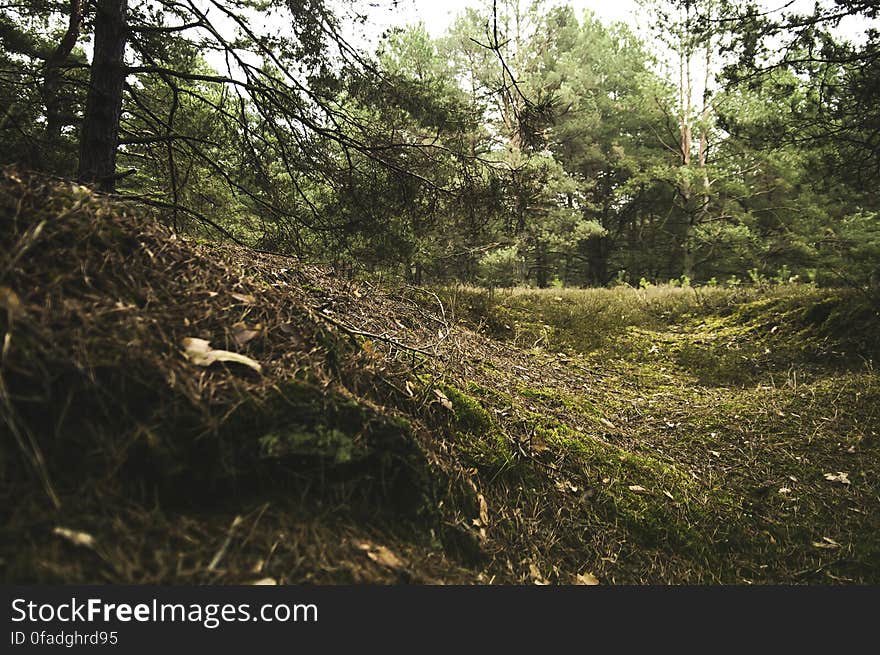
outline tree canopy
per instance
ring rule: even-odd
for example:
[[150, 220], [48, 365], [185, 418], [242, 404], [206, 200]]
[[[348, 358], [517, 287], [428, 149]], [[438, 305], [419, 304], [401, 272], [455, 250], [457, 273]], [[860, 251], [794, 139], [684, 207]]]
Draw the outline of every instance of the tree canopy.
[[[372, 52], [345, 39], [347, 23], [366, 20], [356, 4], [331, 5], [319, 0], [41, 0], [0, 8], [0, 126], [3, 162], [74, 179], [155, 207], [176, 229], [204, 237], [231, 239], [261, 249], [345, 265], [394, 271], [413, 281], [590, 285], [758, 281], [771, 279], [866, 285], [876, 281], [880, 242], [876, 180], [880, 170], [877, 6], [865, 0], [828, 0], [803, 13], [734, 0], [644, 0], [642, 7], [655, 29], [642, 35], [622, 23], [608, 25], [563, 3], [494, 0], [465, 10], [440, 39], [420, 25], [388, 30]], [[850, 42], [839, 35], [842, 20], [857, 21], [860, 37]]]

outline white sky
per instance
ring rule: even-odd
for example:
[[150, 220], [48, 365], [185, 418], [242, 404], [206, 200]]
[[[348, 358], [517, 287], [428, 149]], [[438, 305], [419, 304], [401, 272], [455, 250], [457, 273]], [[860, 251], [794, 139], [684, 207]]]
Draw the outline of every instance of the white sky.
[[[398, 7], [394, 12], [394, 19], [401, 24], [423, 21], [428, 31], [435, 37], [441, 36], [454, 20], [455, 16], [470, 6], [480, 6], [479, 0], [447, 0], [443, 1], [421, 0], [400, 0]], [[635, 0], [571, 0], [570, 4], [579, 16], [585, 8], [594, 11], [604, 22], [622, 21], [631, 22], [636, 12], [637, 6]]]
[[[486, 5], [480, 0], [354, 0], [354, 5], [369, 16], [368, 23], [358, 31], [358, 37], [372, 41], [387, 28], [423, 22], [429, 33], [436, 38], [442, 36], [458, 14], [468, 7], [478, 8]], [[616, 21], [626, 22], [642, 34], [646, 17], [635, 0], [559, 0], [555, 3], [550, 0], [548, 6], [555, 4], [570, 4], [579, 16], [585, 9], [589, 9], [607, 24]], [[785, 8], [789, 11], [809, 13], [816, 0], [760, 0], [760, 4], [767, 10]], [[847, 17], [841, 23], [838, 34], [858, 42], [863, 36], [867, 25], [863, 18]], [[341, 4], [346, 0], [337, 0]], [[528, 0], [524, 0], [523, 5], [527, 4]]]
[[[401, 27], [422, 22], [432, 37], [442, 37], [459, 14], [471, 6], [489, 15], [492, 0], [329, 0], [331, 7], [335, 7], [340, 18], [343, 34], [354, 47], [373, 53], [382, 33], [392, 27]], [[651, 41], [647, 23], [650, 18], [636, 0], [545, 0], [548, 8], [556, 4], [569, 4], [579, 16], [588, 9], [606, 24], [618, 21], [625, 22], [647, 41]], [[841, 24], [837, 34], [858, 42], [869, 25], [862, 19], [850, 17]], [[789, 11], [809, 12], [815, 0], [759, 0], [766, 9], [779, 9], [786, 6]], [[206, 53], [206, 59], [218, 70], [225, 71], [225, 59], [216, 53]], [[353, 7], [356, 12], [367, 14], [366, 24], [355, 24], [349, 20]], [[231, 21], [220, 19], [217, 27], [230, 29], [230, 37], [234, 29]], [[241, 53], [243, 57], [258, 63], [259, 57], [253, 53]], [[656, 53], [666, 60], [663, 47], [655, 42]], [[275, 21], [269, 17], [262, 25], [271, 24]], [[694, 71], [697, 78], [703, 77], [702, 71]], [[523, 7], [531, 0], [521, 0]], [[255, 24], [262, 22], [257, 18]]]
[[[423, 22], [428, 32], [434, 37], [441, 37], [452, 24], [456, 16], [469, 7], [479, 8], [484, 4], [479, 0], [396, 0], [379, 0], [372, 2], [356, 2], [355, 7], [369, 16], [368, 24], [363, 29], [362, 34], [371, 39], [389, 27], [401, 26]], [[579, 16], [585, 9], [589, 9], [605, 22], [622, 21], [634, 24], [638, 8], [636, 0], [560, 0], [557, 4], [570, 4]]]
[[[357, 27], [348, 25], [344, 28], [345, 35], [353, 44], [368, 51], [373, 51], [378, 43], [378, 36], [391, 27], [400, 27], [423, 22], [431, 37], [442, 37], [454, 21], [455, 17], [469, 7], [473, 7], [489, 14], [492, 0], [335, 0], [336, 6], [345, 7], [348, 1], [360, 12], [369, 16], [365, 24]], [[546, 0], [547, 9], [556, 4], [569, 4], [579, 17], [586, 10], [590, 10], [603, 22], [607, 24], [617, 21], [625, 22], [647, 42], [653, 45], [661, 60], [661, 74], [674, 75], [675, 57], [660, 44], [653, 40], [647, 22], [650, 18], [636, 0]], [[770, 11], [784, 9], [789, 12], [809, 14], [817, 0], [758, 0], [764, 9]], [[836, 31], [838, 35], [857, 43], [863, 40], [865, 31], [870, 24], [861, 17], [846, 17]], [[710, 79], [718, 72], [719, 64], [717, 56], [713, 68], [713, 76], [706, 76], [705, 67], [701, 61], [694, 62], [693, 76], [697, 84], [695, 97], [701, 97], [703, 81], [714, 86]], [[527, 6], [530, 0], [521, 0], [523, 6]], [[873, 21], [876, 28], [879, 21]]]

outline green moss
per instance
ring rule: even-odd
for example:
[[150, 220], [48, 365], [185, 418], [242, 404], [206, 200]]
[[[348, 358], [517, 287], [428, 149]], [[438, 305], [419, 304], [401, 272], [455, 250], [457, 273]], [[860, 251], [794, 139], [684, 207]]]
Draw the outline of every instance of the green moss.
[[599, 417], [599, 412], [595, 404], [583, 396], [578, 396], [553, 388], [546, 387], [542, 388], [536, 388], [524, 386], [520, 386], [516, 389], [523, 397], [542, 402], [552, 407], [564, 408], [583, 418], [595, 420]]
[[630, 485], [643, 485], [647, 483], [658, 485], [664, 488], [691, 488], [691, 481], [673, 466], [652, 457], [636, 454], [576, 430], [562, 423], [550, 421], [548, 426], [536, 427], [536, 434], [549, 444], [580, 455], [584, 463], [604, 478], [608, 478], [625, 481]]
[[673, 465], [651, 456], [628, 451], [575, 430], [561, 423], [550, 421], [536, 429], [536, 434], [553, 448], [577, 455], [584, 469], [584, 478], [595, 482], [599, 490], [594, 507], [600, 519], [623, 525], [645, 546], [671, 548], [693, 555], [708, 550], [713, 537], [727, 532], [724, 526], [719, 528], [717, 509], [735, 504], [721, 492], [702, 489], [691, 477]]
[[[509, 468], [513, 461], [513, 454], [509, 440], [500, 430], [498, 423], [484, 407], [481, 401], [458, 388], [447, 384], [440, 388], [452, 404], [453, 419], [452, 424], [456, 444], [464, 455], [476, 466], [497, 471]], [[468, 384], [469, 390], [478, 393], [486, 393], [485, 389], [475, 384]]]
[[307, 426], [293, 424], [285, 428], [270, 432], [259, 438], [260, 451], [265, 457], [281, 458], [293, 455], [329, 457], [336, 463], [347, 463], [353, 459], [357, 451], [363, 449], [350, 434], [323, 425]]
[[455, 387], [450, 385], [444, 385], [440, 388], [453, 405], [454, 425], [458, 431], [478, 436], [492, 431], [494, 423], [492, 418], [479, 401]]
[[378, 450], [399, 448], [410, 441], [410, 423], [403, 418], [379, 413], [367, 406], [306, 381], [294, 380], [275, 388], [268, 396], [260, 399], [251, 398], [220, 424], [218, 437], [224, 442], [234, 446], [235, 455], [232, 465], [239, 465], [255, 458], [317, 457], [335, 463], [345, 463], [364, 458]]

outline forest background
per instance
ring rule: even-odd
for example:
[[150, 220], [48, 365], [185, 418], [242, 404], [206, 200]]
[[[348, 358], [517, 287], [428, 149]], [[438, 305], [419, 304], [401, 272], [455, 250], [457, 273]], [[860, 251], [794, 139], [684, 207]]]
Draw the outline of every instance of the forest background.
[[6, 2], [0, 12], [0, 123], [2, 162], [91, 183], [155, 208], [174, 228], [202, 238], [233, 240], [256, 248], [356, 269], [395, 273], [416, 284], [462, 282], [496, 286], [580, 286], [789, 282], [868, 287], [877, 285], [880, 242], [876, 181], [880, 166], [880, 130], [877, 7], [865, 0], [836, 0], [812, 6], [705, 0], [646, 0], [637, 6], [646, 30], [601, 20], [561, 2], [504, 0], [466, 7], [437, 38], [423, 24], [388, 28], [368, 51], [354, 33], [370, 29], [370, 12], [397, 8], [306, 0], [65, 0]]

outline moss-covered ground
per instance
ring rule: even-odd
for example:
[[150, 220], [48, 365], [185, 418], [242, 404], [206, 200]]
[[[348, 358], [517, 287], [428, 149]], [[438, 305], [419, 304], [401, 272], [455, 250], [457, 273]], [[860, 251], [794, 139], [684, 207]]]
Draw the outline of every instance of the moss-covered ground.
[[[74, 185], [29, 178], [7, 170], [0, 181], [0, 579], [10, 582], [235, 583], [373, 583], [832, 584], [880, 582], [880, 330], [876, 300], [863, 291], [792, 285], [766, 288], [532, 289], [421, 288], [366, 279], [352, 281], [287, 258], [191, 241], [162, 228], [155, 218]], [[239, 359], [203, 366], [186, 347], [197, 338]]]
[[590, 571], [611, 582], [784, 583], [875, 582], [880, 574], [880, 465], [880, 381], [872, 363], [877, 351], [876, 313], [858, 293], [789, 287], [745, 290], [661, 288], [649, 289], [511, 291], [449, 290], [449, 301], [485, 332], [516, 346], [533, 364], [512, 366], [484, 363], [478, 376], [508, 393], [485, 393], [485, 399], [526, 424], [533, 452], [551, 451], [558, 469], [568, 473], [559, 486], [583, 504], [584, 522], [603, 534], [590, 534]]

